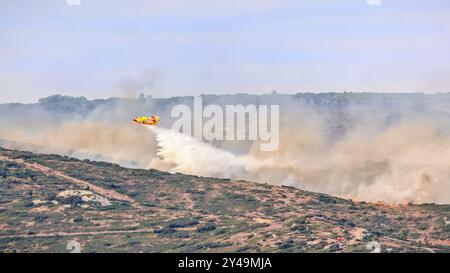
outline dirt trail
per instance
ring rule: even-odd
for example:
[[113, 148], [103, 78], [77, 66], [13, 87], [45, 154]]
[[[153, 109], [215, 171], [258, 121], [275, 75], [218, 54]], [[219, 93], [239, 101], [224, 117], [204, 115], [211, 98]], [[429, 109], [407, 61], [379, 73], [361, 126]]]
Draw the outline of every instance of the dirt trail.
[[70, 236], [78, 236], [101, 235], [107, 235], [112, 234], [110, 235], [119, 234], [142, 233], [151, 233], [155, 230], [151, 229], [138, 229], [134, 230], [109, 230], [101, 231], [79, 232], [64, 232], [44, 233], [28, 234], [6, 235], [0, 235], [0, 238], [27, 238], [48, 237], [52, 237], [59, 236], [63, 237]]
[[67, 180], [73, 183], [82, 187], [89, 187], [89, 190], [105, 197], [121, 201], [125, 201], [135, 205], [135, 201], [129, 197], [125, 195], [112, 190], [106, 189], [83, 180], [71, 177], [61, 172], [42, 165], [37, 163], [28, 163], [21, 159], [12, 159], [5, 156], [0, 156], [0, 160], [3, 160], [25, 165], [27, 167], [44, 173], [48, 175], [53, 175]]

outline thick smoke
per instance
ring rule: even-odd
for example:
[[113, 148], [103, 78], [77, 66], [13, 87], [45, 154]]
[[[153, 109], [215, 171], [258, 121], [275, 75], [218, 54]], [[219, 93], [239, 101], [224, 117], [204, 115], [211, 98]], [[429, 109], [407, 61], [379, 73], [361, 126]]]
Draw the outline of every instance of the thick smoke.
[[[120, 164], [127, 167], [147, 167], [149, 162], [155, 157], [156, 145], [154, 138], [144, 129], [131, 123], [134, 112], [146, 112], [142, 109], [152, 108], [152, 103], [143, 103], [141, 107], [136, 107], [134, 99], [131, 103], [126, 100], [120, 100], [119, 102], [99, 106], [86, 116], [74, 115], [56, 115], [42, 107], [28, 106], [36, 108], [30, 113], [25, 110], [12, 114], [0, 121], [0, 140], [7, 140], [1, 144], [7, 148], [32, 151], [38, 153], [52, 153], [70, 156], [82, 159], [100, 160]], [[65, 113], [67, 108], [62, 110], [57, 112]]]
[[89, 121], [68, 121], [54, 127], [49, 127], [44, 130], [39, 130], [31, 134], [27, 130], [16, 129], [2, 135], [2, 139], [15, 140], [8, 148], [24, 149], [42, 153], [50, 153], [67, 155], [83, 159], [102, 160], [120, 164], [129, 167], [141, 167], [146, 165], [153, 158], [155, 151], [155, 145], [146, 133], [139, 128], [127, 127], [126, 126]]
[[310, 120], [301, 120], [296, 124], [292, 124], [281, 131], [280, 148], [274, 152], [260, 152], [257, 144], [248, 154], [238, 156], [182, 134], [165, 129], [150, 127], [157, 137], [159, 147], [158, 155], [173, 171], [204, 176], [226, 177], [293, 186], [309, 190], [327, 193], [356, 200], [396, 203], [414, 202], [419, 203], [429, 202], [450, 203], [450, 170], [447, 165], [450, 160], [450, 136], [431, 125], [431, 121], [421, 120], [405, 122], [378, 132], [369, 132], [363, 127], [354, 129], [343, 138], [331, 143], [326, 140], [320, 126]]
[[[152, 113], [152, 102], [139, 104], [125, 100], [112, 107], [108, 105], [94, 110], [88, 116], [63, 119], [57, 122], [51, 119], [48, 113], [32, 114], [41, 118], [20, 120], [13, 117], [6, 119], [8, 123], [1, 121], [0, 138], [15, 142], [8, 147], [43, 153], [53, 153], [118, 163], [128, 167], [151, 168], [203, 176], [222, 177], [297, 187], [303, 189], [359, 200], [395, 203], [415, 202], [450, 203], [450, 131], [446, 121], [417, 115], [389, 124], [367, 117], [360, 113], [353, 114], [343, 131], [337, 135], [331, 134], [329, 128], [340, 124], [331, 124], [321, 115], [313, 111], [295, 112], [284, 111], [281, 116], [279, 148], [272, 152], [260, 152], [258, 142], [238, 143], [226, 142], [212, 145], [159, 126], [146, 128], [130, 123], [134, 115]], [[168, 120], [167, 112], [161, 120]], [[351, 113], [354, 109], [346, 109]]]
[[267, 160], [256, 160], [251, 156], [239, 156], [225, 150], [220, 149], [201, 141], [184, 134], [179, 133], [172, 130], [148, 125], [148, 129], [155, 133], [159, 148], [157, 154], [161, 159], [172, 171], [195, 175], [226, 178], [238, 178], [251, 177], [250, 174], [259, 169], [265, 164]]

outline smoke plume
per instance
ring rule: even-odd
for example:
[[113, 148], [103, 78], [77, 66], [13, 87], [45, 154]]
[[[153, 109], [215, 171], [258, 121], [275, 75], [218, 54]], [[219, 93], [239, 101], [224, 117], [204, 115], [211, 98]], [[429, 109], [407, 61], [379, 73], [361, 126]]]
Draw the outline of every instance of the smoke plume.
[[244, 179], [280, 185], [287, 185], [314, 191], [327, 193], [351, 199], [377, 202], [402, 203], [410, 202], [421, 203], [427, 202], [446, 203], [450, 202], [450, 170], [447, 165], [450, 160], [450, 136], [433, 127], [425, 119], [403, 123], [374, 134], [369, 134], [362, 128], [356, 129], [340, 140], [333, 143], [326, 142], [319, 126], [312, 124], [295, 125], [281, 131], [280, 148], [274, 152], [259, 152], [257, 143], [248, 154], [238, 156], [185, 135], [162, 128], [148, 127], [156, 136], [159, 148], [157, 154], [172, 171], [203, 176], [226, 177], [237, 179]]
[[[334, 126], [339, 129], [341, 125], [335, 123], [340, 117], [330, 124], [323, 116], [312, 111], [292, 112], [285, 109], [281, 116], [279, 148], [272, 152], [261, 152], [259, 142], [225, 142], [213, 145], [162, 127], [168, 124], [170, 114], [155, 111], [152, 100], [125, 100], [113, 106], [98, 107], [88, 115], [54, 121], [49, 113], [36, 110], [30, 116], [12, 115], [0, 120], [0, 139], [14, 141], [9, 147], [41, 153], [54, 153], [116, 163], [129, 167], [146, 168], [204, 176], [238, 179], [281, 185], [287, 185], [356, 200], [396, 203], [450, 203], [450, 131], [447, 119], [430, 118], [425, 115], [411, 115], [392, 124], [365, 116], [354, 109], [345, 109], [354, 116], [345, 115], [349, 120], [340, 134], [331, 134], [329, 128]], [[161, 113], [162, 126], [145, 128], [131, 123], [132, 116], [143, 113]]]

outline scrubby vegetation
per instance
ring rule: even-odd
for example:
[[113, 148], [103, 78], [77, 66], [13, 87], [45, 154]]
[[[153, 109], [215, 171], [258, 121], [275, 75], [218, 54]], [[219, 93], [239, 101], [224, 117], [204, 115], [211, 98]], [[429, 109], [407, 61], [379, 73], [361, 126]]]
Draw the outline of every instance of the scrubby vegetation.
[[[148, 170], [127, 169], [114, 164], [81, 160], [53, 155], [41, 155], [0, 149], [0, 220], [0, 252], [67, 252], [67, 241], [74, 240], [80, 242], [83, 252], [247, 252], [363, 252], [373, 251], [366, 246], [373, 241], [380, 243], [382, 252], [449, 252], [449, 218], [450, 206], [433, 204], [396, 206], [351, 201], [292, 188], [221, 179], [206, 178]], [[37, 166], [43, 166], [88, 183], [82, 186]], [[117, 200], [98, 191], [98, 187], [128, 197], [129, 201]]]

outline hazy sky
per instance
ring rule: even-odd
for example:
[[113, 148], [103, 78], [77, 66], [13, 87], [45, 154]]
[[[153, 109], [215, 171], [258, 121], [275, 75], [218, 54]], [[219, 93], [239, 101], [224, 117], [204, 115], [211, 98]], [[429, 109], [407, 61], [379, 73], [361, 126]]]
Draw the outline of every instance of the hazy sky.
[[381, 0], [380, 6], [369, 6], [365, 0], [167, 0], [81, 0], [81, 6], [69, 6], [66, 0], [0, 0], [0, 102], [30, 102], [55, 93], [93, 98], [117, 96], [134, 96], [138, 90], [161, 97], [207, 93], [267, 93], [274, 89], [280, 92], [373, 91], [399, 91], [450, 92], [450, 0]]

